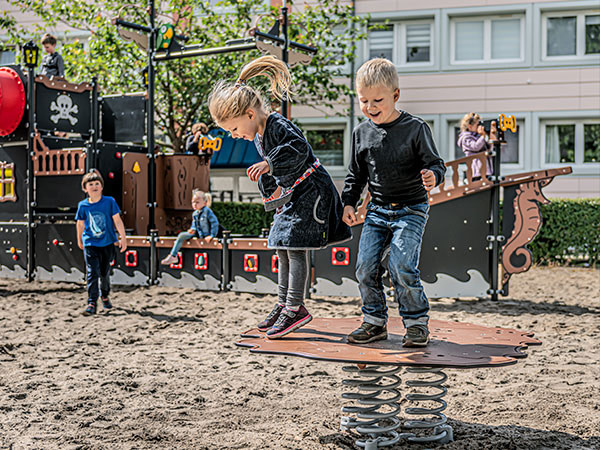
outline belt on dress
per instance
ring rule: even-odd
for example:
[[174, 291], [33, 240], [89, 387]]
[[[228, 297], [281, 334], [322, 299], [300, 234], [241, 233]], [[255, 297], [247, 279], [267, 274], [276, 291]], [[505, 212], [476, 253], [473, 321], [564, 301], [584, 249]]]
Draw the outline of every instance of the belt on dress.
[[315, 158], [315, 161], [294, 183], [290, 188], [283, 188], [279, 185], [274, 193], [268, 198], [263, 198], [264, 207], [267, 212], [279, 208], [289, 202], [293, 192], [296, 187], [309, 176], [316, 171], [316, 170], [321, 164], [319, 160]]

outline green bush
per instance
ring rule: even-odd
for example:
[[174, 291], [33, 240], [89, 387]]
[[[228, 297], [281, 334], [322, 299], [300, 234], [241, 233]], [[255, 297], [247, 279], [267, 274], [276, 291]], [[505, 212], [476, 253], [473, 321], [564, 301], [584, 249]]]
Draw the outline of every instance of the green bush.
[[250, 203], [228, 202], [213, 202], [211, 208], [218, 218], [221, 225], [227, 230], [231, 231], [232, 234], [239, 234], [256, 236], [260, 235], [262, 229], [270, 227], [272, 220], [273, 212], [265, 212], [263, 204]]
[[573, 261], [583, 261], [595, 266], [599, 259], [600, 251], [600, 197], [591, 199], [552, 199], [550, 203], [541, 206], [542, 224], [540, 232], [529, 247], [533, 254], [535, 263], [557, 263], [564, 264]]

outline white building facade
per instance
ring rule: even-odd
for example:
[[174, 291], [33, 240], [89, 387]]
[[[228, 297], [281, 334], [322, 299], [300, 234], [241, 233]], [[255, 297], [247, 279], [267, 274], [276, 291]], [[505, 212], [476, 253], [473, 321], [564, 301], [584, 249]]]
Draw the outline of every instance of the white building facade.
[[[573, 166], [573, 174], [556, 178], [544, 191], [551, 197], [600, 197], [600, 6], [597, 0], [550, 1], [486, 0], [429, 0], [422, 2], [403, 0], [356, 0], [353, 7], [357, 15], [368, 17], [375, 29], [370, 30], [368, 40], [359, 43], [355, 69], [371, 57], [383, 56], [393, 61], [399, 70], [401, 92], [398, 107], [422, 118], [430, 125], [440, 153], [446, 161], [461, 157], [462, 153], [456, 145], [459, 121], [467, 112], [477, 112], [485, 119], [497, 118], [500, 113], [516, 116], [519, 125], [516, 135], [509, 135], [503, 154], [502, 172], [506, 174], [567, 166]], [[356, 101], [353, 118], [345, 114], [348, 104], [340, 104], [339, 115], [325, 117], [321, 111], [308, 105], [293, 105], [292, 114], [301, 124], [316, 152], [341, 189], [350, 155], [352, 129], [361, 114]], [[234, 183], [236, 192], [255, 192], [257, 187], [244, 177], [243, 171], [223, 172], [225, 184]], [[19, 13], [16, 8], [0, 0], [1, 9], [10, 12], [22, 23], [33, 26], [36, 20], [33, 15]], [[55, 33], [60, 37], [66, 30], [71, 40], [88, 34], [59, 25]], [[1, 63], [11, 63], [15, 56], [9, 52], [0, 52]], [[300, 9], [306, 4], [317, 5], [318, 1], [298, 1], [291, 7]], [[282, 0], [271, 0], [272, 5], [280, 5]]]
[[[357, 0], [354, 7], [357, 15], [369, 15], [371, 24], [379, 26], [369, 31], [369, 39], [359, 46], [356, 68], [369, 58], [383, 56], [393, 61], [399, 70], [401, 92], [398, 107], [426, 120], [431, 127], [441, 155], [447, 161], [463, 156], [456, 144], [459, 120], [468, 112], [477, 112], [485, 119], [497, 118], [500, 113], [516, 116], [518, 123], [517, 135], [509, 137], [503, 156], [502, 172], [506, 174], [566, 166], [573, 166], [573, 175], [556, 178], [544, 191], [549, 197], [600, 197], [600, 9], [597, 1], [528, 1], [491, 0], [484, 2], [469, 0], [438, 0], [419, 2], [400, 0]], [[341, 186], [350, 154], [351, 129], [357, 120], [350, 117], [324, 118], [308, 105], [293, 108], [293, 115], [302, 122], [317, 153], [321, 155], [337, 183]], [[361, 115], [357, 103], [354, 114]]]

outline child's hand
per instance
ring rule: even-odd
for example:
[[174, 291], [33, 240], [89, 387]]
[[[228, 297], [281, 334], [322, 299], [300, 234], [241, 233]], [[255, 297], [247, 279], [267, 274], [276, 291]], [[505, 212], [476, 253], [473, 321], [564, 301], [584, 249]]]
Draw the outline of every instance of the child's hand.
[[125, 252], [127, 248], [127, 241], [126, 236], [121, 236], [118, 243], [120, 250], [121, 253]]
[[186, 231], [190, 234], [195, 234], [195, 229], [191, 228]]
[[432, 170], [426, 169], [422, 169], [421, 172], [423, 184], [426, 190], [427, 191], [428, 191], [432, 190], [435, 186], [436, 180], [435, 175]]
[[206, 236], [205, 238], [204, 236], [204, 240], [206, 243], [210, 243], [212, 241], [213, 237], [211, 236]]
[[262, 161], [250, 166], [247, 170], [247, 174], [249, 178], [253, 181], [257, 182], [261, 175], [269, 172], [269, 166], [266, 161]]
[[352, 226], [357, 222], [357, 218], [356, 216], [354, 207], [348, 205], [344, 207], [343, 214], [342, 218], [343, 222], [350, 226]]
[[84, 250], [84, 247], [82, 242], [80, 241], [78, 241], [78, 247], [82, 250]]

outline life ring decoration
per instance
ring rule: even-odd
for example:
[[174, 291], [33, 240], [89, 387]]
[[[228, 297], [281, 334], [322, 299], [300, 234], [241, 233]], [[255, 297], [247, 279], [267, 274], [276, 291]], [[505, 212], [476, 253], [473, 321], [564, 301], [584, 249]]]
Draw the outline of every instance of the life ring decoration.
[[22, 119], [26, 105], [26, 98], [24, 85], [18, 73], [13, 69], [9, 67], [0, 67], [0, 136], [7, 136], [13, 133], [19, 125]]

